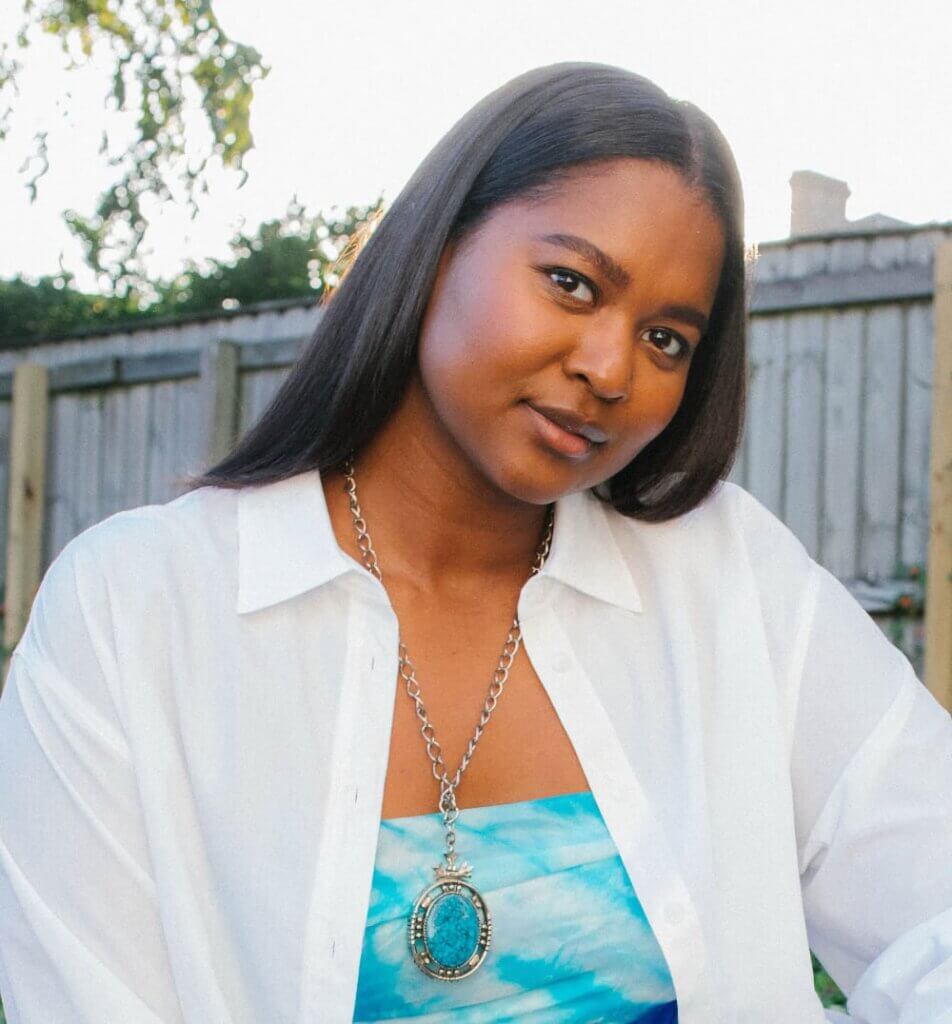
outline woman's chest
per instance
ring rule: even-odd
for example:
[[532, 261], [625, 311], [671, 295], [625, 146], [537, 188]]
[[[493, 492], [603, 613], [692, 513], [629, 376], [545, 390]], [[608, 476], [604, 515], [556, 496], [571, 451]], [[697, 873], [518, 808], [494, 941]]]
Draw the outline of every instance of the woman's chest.
[[[443, 764], [435, 766], [438, 772], [454, 779], [464, 757], [469, 756], [456, 791], [459, 809], [537, 799], [564, 793], [574, 793], [590, 788], [578, 756], [540, 677], [521, 646], [507, 673], [495, 674], [492, 668], [465, 658], [452, 660], [429, 659], [428, 683], [400, 672], [396, 684], [381, 816], [387, 818], [430, 813], [438, 808], [441, 786], [434, 775], [434, 758], [442, 758]], [[423, 714], [440, 746], [426, 745]], [[481, 735], [471, 747], [478, 728]]]
[[[170, 871], [190, 849], [191, 890], [221, 903], [229, 937], [248, 974], [270, 977], [263, 967], [280, 947], [287, 963], [285, 980], [306, 968], [315, 1000], [352, 999], [380, 818], [435, 811], [438, 793], [416, 711], [398, 671], [397, 646], [402, 638], [418, 673], [421, 695], [452, 775], [477, 724], [510, 621], [454, 627], [441, 621], [426, 634], [396, 621], [391, 608], [338, 593], [333, 603], [301, 603], [296, 615], [250, 623], [213, 659], [156, 657], [169, 670], [130, 712], [148, 827]], [[744, 961], [721, 947], [714, 905], [722, 889], [730, 894], [730, 930], [737, 936], [772, 936], [769, 952], [735, 939], [746, 955], [785, 965], [793, 945], [788, 929], [776, 927], [798, 903], [780, 736], [770, 711], [769, 667], [755, 633], [714, 644], [677, 621], [648, 619], [592, 602], [553, 603], [548, 597], [522, 607], [523, 645], [459, 789], [462, 809], [590, 788], [679, 986], [679, 1007], [709, 1005], [713, 953], [724, 969]], [[164, 899], [181, 900], [183, 889], [160, 882]], [[761, 886], [750, 886], [753, 850]]]
[[448, 600], [425, 600], [394, 587], [390, 596], [400, 620], [401, 662], [395, 683], [382, 814], [384, 818], [430, 813], [438, 808], [441, 785], [433, 771], [452, 780], [466, 758], [456, 795], [459, 809], [540, 798], [589, 788], [581, 763], [551, 697], [523, 643], [521, 627], [514, 621], [517, 587], [479, 596], [479, 600], [456, 604]]

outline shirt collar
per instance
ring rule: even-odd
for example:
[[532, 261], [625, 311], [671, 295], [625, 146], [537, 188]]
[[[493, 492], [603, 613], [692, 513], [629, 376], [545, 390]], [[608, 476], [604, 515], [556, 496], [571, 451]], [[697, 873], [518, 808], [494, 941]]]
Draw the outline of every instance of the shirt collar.
[[[299, 595], [351, 571], [366, 571], [340, 548], [333, 530], [318, 470], [311, 470], [277, 482], [239, 488], [237, 509], [238, 561], [237, 613], [253, 612]], [[634, 578], [615, 537], [609, 518], [616, 514], [587, 490], [566, 495], [557, 502], [551, 550], [540, 575], [550, 577], [598, 600], [636, 612], [643, 608]]]
[[242, 487], [238, 492], [237, 524], [238, 540], [238, 613], [252, 612], [294, 597], [356, 568], [356, 563], [340, 549], [333, 531], [319, 474], [316, 470], [267, 484]]
[[540, 575], [550, 577], [603, 602], [635, 612], [642, 611], [641, 599], [632, 573], [613, 531], [610, 518], [620, 515], [585, 489], [567, 495], [557, 501], [551, 550]]

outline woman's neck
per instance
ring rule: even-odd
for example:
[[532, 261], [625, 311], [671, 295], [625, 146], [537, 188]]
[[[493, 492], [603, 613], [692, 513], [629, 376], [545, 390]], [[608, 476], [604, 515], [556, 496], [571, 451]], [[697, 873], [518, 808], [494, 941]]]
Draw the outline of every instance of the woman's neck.
[[[431, 591], [444, 584], [464, 584], [489, 579], [525, 578], [533, 562], [545, 521], [546, 508], [522, 502], [494, 487], [446, 435], [428, 427], [427, 419], [414, 407], [417, 400], [410, 395], [368, 446], [357, 454], [354, 473], [358, 499], [384, 576], [403, 578]], [[324, 476], [325, 493], [338, 541], [347, 552], [358, 557], [351, 513], [341, 472]]]

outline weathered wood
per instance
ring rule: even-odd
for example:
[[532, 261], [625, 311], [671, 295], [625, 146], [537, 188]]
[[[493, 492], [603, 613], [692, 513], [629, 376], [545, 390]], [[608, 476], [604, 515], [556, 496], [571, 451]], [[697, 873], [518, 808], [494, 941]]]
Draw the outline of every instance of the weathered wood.
[[924, 568], [928, 543], [929, 519], [929, 458], [932, 410], [933, 312], [931, 304], [919, 303], [905, 308], [906, 361], [904, 387], [905, 403], [902, 461], [902, 501], [900, 523], [900, 559], [904, 566], [918, 565]]
[[121, 384], [142, 383], [148, 381], [163, 381], [199, 375], [201, 360], [201, 353], [196, 351], [169, 351], [140, 356], [121, 357], [118, 361], [118, 379]]
[[859, 271], [865, 264], [868, 244], [865, 238], [840, 238], [830, 243], [830, 252], [828, 266], [830, 274], [837, 274]]
[[78, 529], [84, 530], [99, 520], [99, 496], [101, 488], [102, 458], [102, 413], [103, 397], [101, 393], [81, 393], [77, 398], [78, 434], [75, 443], [75, 487]]
[[912, 264], [888, 269], [869, 268], [840, 274], [819, 273], [799, 278], [758, 282], [755, 286], [751, 300], [751, 313], [758, 314], [861, 305], [865, 306], [927, 299], [931, 297], [933, 289], [931, 269], [928, 265]]
[[903, 324], [901, 308], [893, 306], [873, 308], [867, 315], [864, 366], [865, 391], [862, 441], [863, 461], [861, 500], [860, 575], [873, 578], [891, 577], [895, 575], [899, 558], [900, 458], [903, 424]]
[[867, 261], [869, 266], [878, 270], [903, 267], [908, 263], [907, 254], [908, 245], [906, 235], [883, 234], [878, 237], [871, 239], [869, 243]]
[[243, 371], [250, 370], [261, 370], [289, 366], [296, 361], [305, 345], [306, 341], [305, 337], [294, 337], [290, 338], [271, 340], [260, 342], [246, 342], [240, 346], [240, 367]]
[[46, 521], [44, 543], [45, 561], [51, 563], [68, 541], [79, 533], [81, 528], [76, 499], [77, 441], [79, 437], [79, 395], [71, 393], [51, 396], [49, 407], [49, 428], [51, 442], [49, 446], [46, 497]]
[[829, 245], [827, 241], [814, 241], [795, 244], [791, 250], [788, 276], [792, 278], [803, 278], [828, 273], [829, 265]]
[[934, 313], [935, 327], [930, 472], [930, 523], [927, 574], [925, 682], [931, 693], [952, 712], [952, 242], [946, 242], [937, 248], [935, 268]]
[[111, 389], [103, 395], [102, 418], [102, 471], [100, 487], [98, 514], [101, 519], [122, 509], [125, 487], [123, 457], [127, 424], [128, 405], [127, 401], [128, 389]]
[[4, 654], [0, 680], [0, 691], [7, 674], [8, 656], [19, 640], [27, 623], [34, 598], [42, 577], [42, 544], [45, 483], [48, 401], [48, 372], [46, 368], [32, 363], [24, 363], [17, 367], [14, 375], [10, 465], [10, 486], [8, 498], [8, 527], [4, 613]]
[[865, 313], [861, 308], [832, 312], [828, 318], [825, 351], [825, 396], [823, 446], [824, 473], [823, 477], [820, 561], [839, 578], [851, 578], [858, 573], [858, 494], [861, 475], [860, 448], [862, 405], [862, 359]]
[[127, 429], [122, 460], [124, 468], [124, 503], [133, 508], [148, 502], [149, 491], [149, 439], [151, 427], [151, 413], [153, 397], [153, 385], [145, 384], [130, 388], [127, 392]]
[[762, 283], [789, 278], [790, 246], [768, 245], [758, 247], [753, 272], [757, 281]]
[[237, 437], [240, 417], [240, 399], [239, 376], [240, 349], [237, 344], [226, 341], [218, 341], [207, 348], [202, 354], [202, 378], [205, 384], [210, 418], [208, 430], [207, 461], [211, 464], [221, 459], [231, 450]]
[[119, 369], [116, 358], [104, 357], [99, 359], [85, 360], [52, 367], [49, 376], [49, 389], [51, 393], [92, 388], [100, 389], [115, 383], [118, 378]]
[[[7, 547], [8, 546], [9, 482], [10, 435], [12, 415], [12, 401], [2, 401], [0, 405], [0, 588], [5, 587]], [[2, 681], [2, 668], [0, 668], [0, 681]]]
[[813, 558], [818, 555], [820, 527], [820, 504], [822, 473], [823, 369], [825, 337], [823, 315], [814, 313], [793, 317], [789, 323], [785, 380], [786, 406], [785, 443], [787, 449], [783, 472], [783, 519], [798, 536]]
[[208, 465], [206, 449], [207, 443], [206, 433], [208, 425], [205, 421], [206, 408], [203, 382], [196, 378], [192, 380], [180, 382], [176, 390], [178, 406], [177, 412], [175, 449], [177, 454], [176, 475], [187, 476], [203, 471]]
[[288, 368], [276, 368], [265, 370], [258, 370], [244, 374], [242, 378], [242, 390], [240, 432], [244, 433], [259, 419], [274, 397], [288, 373]]
[[746, 430], [746, 472], [747, 486], [765, 506], [777, 515], [781, 515], [784, 441], [784, 369], [787, 320], [782, 317], [756, 318], [751, 324], [749, 355], [749, 415]]
[[149, 464], [147, 503], [154, 504], [166, 502], [175, 495], [174, 478], [175, 401], [174, 396], [175, 383], [170, 381], [149, 386], [153, 392], [146, 458]]

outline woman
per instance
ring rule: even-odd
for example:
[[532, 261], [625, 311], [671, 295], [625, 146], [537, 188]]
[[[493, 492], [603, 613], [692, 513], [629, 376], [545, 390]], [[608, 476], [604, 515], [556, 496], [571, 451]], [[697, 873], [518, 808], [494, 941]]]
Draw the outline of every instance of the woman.
[[257, 425], [178, 500], [116, 514], [72, 541], [46, 573], [0, 709], [0, 759], [7, 785], [0, 800], [0, 983], [12, 1022], [265, 1021], [819, 1022], [829, 1019], [812, 989], [811, 945], [849, 997], [853, 1019], [873, 1024], [945, 1021], [952, 1012], [952, 721], [847, 591], [749, 493], [724, 481], [740, 437], [744, 396], [744, 273], [741, 188], [727, 145], [708, 117], [636, 75], [605, 65], [566, 63], [524, 73], [483, 100], [436, 146], [366, 242], [325, 311], [312, 342]]

